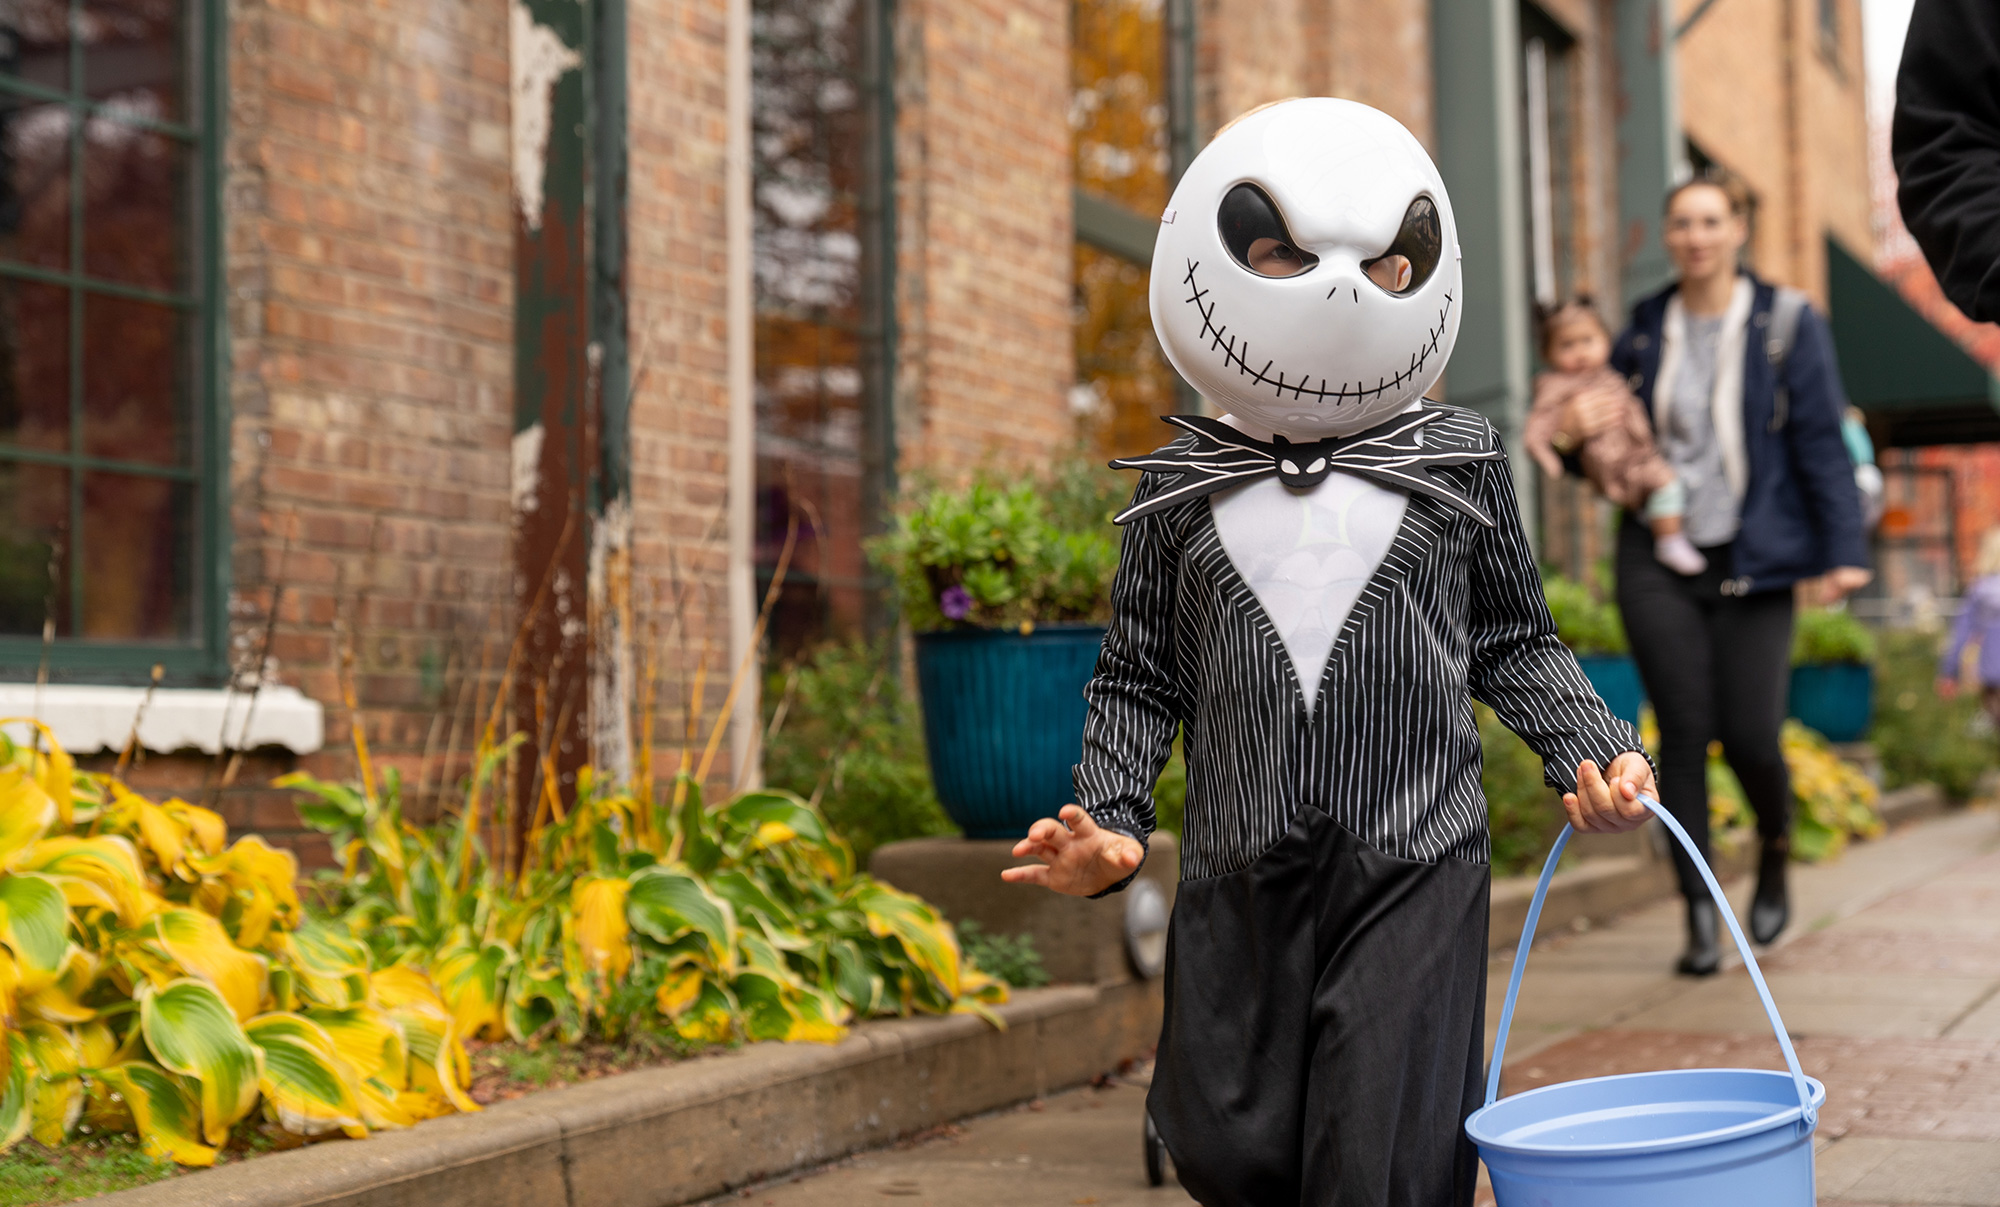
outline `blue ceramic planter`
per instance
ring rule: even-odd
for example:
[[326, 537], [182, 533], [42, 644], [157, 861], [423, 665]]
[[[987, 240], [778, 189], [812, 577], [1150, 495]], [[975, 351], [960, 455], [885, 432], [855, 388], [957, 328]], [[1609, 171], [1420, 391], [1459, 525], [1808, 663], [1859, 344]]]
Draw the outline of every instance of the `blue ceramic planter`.
[[1859, 664], [1813, 664], [1792, 667], [1789, 688], [1789, 714], [1833, 742], [1852, 742], [1862, 740], [1868, 732], [1872, 721], [1873, 695], [1872, 667]]
[[919, 634], [916, 638], [916, 662], [927, 746], [936, 794], [943, 807], [969, 838], [1020, 838], [1035, 819], [1052, 816], [1074, 798], [1070, 772], [1080, 755], [1086, 707], [1083, 691], [1093, 672], [1105, 633], [1101, 626], [1050, 625], [1024, 636], [1012, 631], [974, 630]]
[[1634, 662], [1628, 655], [1580, 655], [1578, 661], [1586, 677], [1612, 714], [1632, 725], [1638, 725], [1641, 707], [1645, 700], [1645, 693]]

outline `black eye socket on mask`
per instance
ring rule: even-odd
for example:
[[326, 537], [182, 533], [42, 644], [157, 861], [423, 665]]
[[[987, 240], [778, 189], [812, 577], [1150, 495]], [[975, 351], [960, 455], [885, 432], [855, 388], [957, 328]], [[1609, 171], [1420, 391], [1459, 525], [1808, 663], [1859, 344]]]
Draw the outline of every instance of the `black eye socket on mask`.
[[1419, 196], [1410, 203], [1398, 234], [1388, 249], [1379, 257], [1363, 262], [1362, 268], [1372, 281], [1387, 292], [1397, 295], [1407, 294], [1421, 287], [1433, 274], [1441, 257], [1442, 247], [1441, 222], [1434, 201], [1426, 196]]
[[1237, 262], [1258, 275], [1269, 277], [1291, 277], [1307, 271], [1317, 264], [1317, 257], [1296, 246], [1275, 206], [1265, 192], [1253, 184], [1243, 183], [1231, 188], [1219, 205], [1218, 222], [1223, 242]]

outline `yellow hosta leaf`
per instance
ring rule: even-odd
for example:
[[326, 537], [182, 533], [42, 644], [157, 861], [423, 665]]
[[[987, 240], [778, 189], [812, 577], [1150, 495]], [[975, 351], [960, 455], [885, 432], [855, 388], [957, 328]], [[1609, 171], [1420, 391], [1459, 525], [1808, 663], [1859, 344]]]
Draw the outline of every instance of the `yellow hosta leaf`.
[[506, 1034], [503, 1010], [506, 975], [516, 961], [514, 951], [507, 944], [492, 942], [477, 950], [462, 950], [438, 962], [432, 972], [442, 997], [454, 1017], [460, 1035], [466, 1038], [502, 1039]]
[[194, 909], [171, 908], [160, 911], [149, 924], [167, 955], [186, 973], [211, 983], [227, 1002], [239, 1022], [257, 1013], [265, 996], [268, 963], [263, 957], [237, 949], [217, 918]]
[[56, 807], [58, 820], [65, 826], [70, 825], [73, 817], [75, 769], [74, 762], [57, 740], [49, 726], [38, 719], [26, 717], [0, 718], [0, 725], [27, 724], [39, 732], [40, 752], [21, 751], [17, 758], [27, 758], [35, 781], [48, 795]]
[[80, 1076], [81, 1050], [74, 1033], [48, 1023], [31, 1023], [25, 1029], [26, 1044], [37, 1075], [31, 1109], [31, 1134], [42, 1144], [52, 1147], [63, 1144], [81, 1115], [85, 1099], [84, 1085]]
[[158, 871], [165, 876], [191, 879], [192, 875], [182, 862], [188, 847], [188, 824], [170, 815], [160, 806], [138, 795], [114, 780], [110, 785], [111, 804], [105, 819], [107, 829], [133, 837], [142, 851], [151, 857]]
[[43, 838], [25, 853], [17, 865], [24, 871], [37, 871], [69, 881], [82, 881], [95, 885], [114, 902], [119, 924], [131, 928], [143, 921], [154, 898], [149, 891], [138, 851], [126, 837], [114, 835], [87, 837], [60, 835]]
[[629, 926], [625, 914], [626, 901], [630, 886], [626, 880], [618, 878], [592, 877], [577, 881], [572, 890], [571, 906], [574, 916], [575, 936], [587, 973], [604, 975], [614, 984], [622, 981], [633, 960]]
[[469, 1080], [469, 1062], [457, 1033], [455, 1021], [431, 981], [415, 968], [399, 966], [377, 971], [370, 978], [371, 993], [377, 1006], [401, 1027], [409, 1054], [409, 1074], [411, 1087], [443, 1094], [459, 1112], [474, 1112], [481, 1108], [463, 1091]]
[[161, 803], [160, 810], [185, 828], [196, 850], [186, 854], [191, 859], [200, 855], [215, 856], [222, 852], [227, 833], [226, 823], [219, 815], [208, 809], [174, 798]]
[[728, 1041], [735, 1032], [734, 1011], [732, 1004], [719, 986], [704, 978], [693, 1003], [685, 1008], [674, 1022], [674, 1032], [684, 1040], [698, 1044], [716, 1044]]
[[226, 1139], [230, 1126], [253, 1110], [258, 1098], [261, 1058], [227, 1003], [209, 982], [187, 978], [158, 989], [146, 985], [139, 993], [141, 1027], [148, 1047], [164, 1068], [199, 1081], [203, 1139], [211, 1146], [218, 1146]]
[[701, 995], [705, 975], [700, 968], [692, 965], [684, 965], [669, 972], [656, 992], [655, 999], [658, 1010], [671, 1021], [677, 1020]]
[[102, 961], [94, 952], [71, 946], [56, 980], [20, 997], [20, 1009], [23, 1015], [37, 1017], [53, 1023], [73, 1025], [88, 1022], [97, 1015], [94, 1009], [82, 1004], [82, 998], [96, 980]]
[[366, 947], [358, 941], [329, 927], [315, 923], [306, 925], [289, 935], [290, 955], [299, 975], [301, 988], [306, 996], [320, 1005], [340, 1009], [363, 1003], [367, 999], [369, 959]]
[[733, 907], [686, 871], [667, 867], [650, 867], [635, 873], [629, 883], [626, 914], [631, 927], [662, 943], [672, 943], [692, 932], [700, 934], [710, 949], [710, 957], [723, 973], [733, 972], [735, 966], [737, 926]]
[[[200, 875], [212, 878], [227, 890], [220, 895], [223, 901], [236, 900], [242, 907], [235, 929], [236, 942], [247, 949], [262, 946], [274, 924], [290, 930], [298, 925], [301, 907], [296, 890], [298, 871], [297, 859], [288, 851], [273, 848], [253, 834], [240, 838], [220, 855], [189, 858], [190, 866]], [[221, 913], [220, 907], [210, 912]]]
[[247, 1038], [264, 1055], [258, 1084], [268, 1112], [287, 1130], [307, 1137], [338, 1129], [357, 1139], [367, 1136], [354, 1090], [355, 1072], [340, 1056], [332, 1038], [313, 1021], [295, 1013], [271, 1013], [252, 1018], [244, 1027]]
[[69, 949], [69, 906], [60, 887], [45, 876], [31, 873], [0, 874], [0, 940], [13, 954], [18, 965], [22, 993], [32, 993], [55, 982]]
[[58, 817], [57, 805], [42, 786], [24, 769], [16, 765], [0, 768], [0, 869], [12, 867], [23, 853], [41, 838]]
[[135, 1122], [145, 1151], [158, 1158], [171, 1160], [186, 1166], [209, 1166], [215, 1163], [218, 1147], [202, 1143], [201, 1109], [182, 1081], [161, 1068], [142, 1061], [131, 1061], [102, 1070], [96, 1075], [106, 1086], [121, 1095]]
[[367, 1007], [357, 1007], [344, 1010], [313, 1010], [307, 1016], [327, 1034], [343, 1060], [363, 1079], [372, 1078], [382, 1081], [393, 1092], [407, 1088], [408, 1054], [402, 1031], [383, 1012]]
[[5, 1058], [4, 1083], [0, 1083], [0, 1152], [10, 1148], [26, 1135], [31, 1127], [35, 1067], [27, 1037], [22, 1032], [9, 1030], [0, 1049]]
[[869, 932], [879, 938], [895, 938], [915, 965], [938, 982], [947, 998], [956, 999], [960, 994], [960, 950], [951, 928], [934, 909], [919, 898], [871, 880], [857, 887], [853, 900], [862, 909]]
[[767, 821], [760, 824], [755, 832], [754, 843], [759, 848], [767, 848], [791, 841], [797, 837], [797, 831], [790, 826], [778, 821]]

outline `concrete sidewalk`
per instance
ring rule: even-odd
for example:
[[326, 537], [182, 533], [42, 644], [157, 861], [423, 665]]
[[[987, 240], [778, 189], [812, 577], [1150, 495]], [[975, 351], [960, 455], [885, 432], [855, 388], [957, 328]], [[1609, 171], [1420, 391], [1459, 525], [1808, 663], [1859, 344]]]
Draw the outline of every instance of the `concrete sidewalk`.
[[[2000, 813], [1976, 809], [1905, 827], [1828, 865], [1796, 868], [1794, 927], [1761, 959], [1806, 1069], [1830, 1086], [1820, 1128], [1819, 1185], [1823, 1205], [1924, 1204], [1939, 1207], [2000, 1207]], [[1690, 981], [1670, 974], [1682, 941], [1681, 907], [1674, 901], [1635, 911], [1609, 926], [1548, 938], [1533, 950], [1507, 1061], [1507, 1091], [1573, 1078], [1649, 1068], [1727, 1065], [1781, 1067], [1781, 1058], [1740, 964], [1710, 981]], [[1052, 1204], [1179, 1205], [1192, 1201], [1176, 1187], [1147, 1188], [1141, 1162], [1142, 1085], [1118, 1083], [1051, 1097], [1040, 1106], [972, 1120], [916, 1142], [718, 1200], [781, 1207], [855, 1207], [892, 1200], [946, 1207]], [[1491, 963], [1489, 1042], [1512, 961], [1505, 953]], [[1733, 885], [1740, 907], [1751, 885]]]

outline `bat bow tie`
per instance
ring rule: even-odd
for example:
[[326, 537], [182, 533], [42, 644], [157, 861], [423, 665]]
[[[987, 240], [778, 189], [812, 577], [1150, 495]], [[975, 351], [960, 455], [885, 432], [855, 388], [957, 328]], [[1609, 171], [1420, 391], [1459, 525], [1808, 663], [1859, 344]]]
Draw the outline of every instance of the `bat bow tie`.
[[1175, 475], [1166, 489], [1113, 517], [1121, 525], [1187, 501], [1275, 475], [1288, 487], [1299, 490], [1316, 487], [1336, 468], [1388, 487], [1431, 497], [1492, 528], [1495, 520], [1452, 481], [1433, 475], [1429, 470], [1502, 458], [1501, 450], [1482, 439], [1469, 442], [1448, 438], [1427, 444], [1423, 429], [1450, 412], [1425, 407], [1398, 415], [1375, 428], [1350, 436], [1296, 444], [1279, 435], [1269, 442], [1255, 439], [1214, 418], [1186, 415], [1165, 416], [1163, 421], [1186, 430], [1194, 438], [1143, 456], [1111, 461], [1111, 467]]

